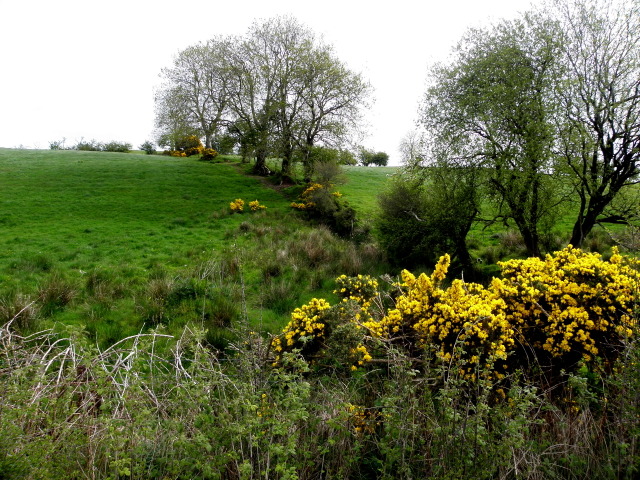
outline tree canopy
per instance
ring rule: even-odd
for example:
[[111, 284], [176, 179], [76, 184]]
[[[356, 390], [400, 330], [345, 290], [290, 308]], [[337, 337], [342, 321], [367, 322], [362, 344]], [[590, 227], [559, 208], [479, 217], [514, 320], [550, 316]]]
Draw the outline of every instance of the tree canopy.
[[235, 136], [244, 156], [256, 157], [256, 170], [260, 173], [268, 173], [265, 161], [269, 154], [282, 158], [282, 174], [289, 175], [293, 160], [302, 160], [309, 178], [313, 170], [313, 146], [340, 147], [359, 124], [362, 107], [367, 104], [371, 89], [361, 75], [350, 70], [335, 54], [332, 47], [323, 42], [309, 29], [291, 17], [276, 17], [265, 21], [255, 22], [244, 36], [215, 38], [204, 44], [189, 47], [178, 54], [172, 68], [163, 70], [164, 83], [156, 96], [156, 126], [164, 134], [180, 131], [198, 132], [209, 148], [215, 137], [227, 132]]
[[640, 146], [640, 1], [613, 3], [607, 0], [557, 0], [550, 5], [524, 14], [516, 20], [502, 22], [489, 28], [469, 30], [454, 50], [451, 61], [436, 65], [431, 69], [430, 83], [422, 103], [420, 121], [425, 130], [424, 151], [419, 154], [412, 152], [407, 164], [415, 170], [438, 163], [439, 168], [480, 168], [485, 179], [481, 186], [494, 201], [490, 220], [512, 221], [521, 233], [529, 254], [539, 256], [541, 252], [541, 238], [560, 204], [578, 200], [578, 213], [570, 242], [579, 247], [615, 196], [627, 186], [638, 181]]

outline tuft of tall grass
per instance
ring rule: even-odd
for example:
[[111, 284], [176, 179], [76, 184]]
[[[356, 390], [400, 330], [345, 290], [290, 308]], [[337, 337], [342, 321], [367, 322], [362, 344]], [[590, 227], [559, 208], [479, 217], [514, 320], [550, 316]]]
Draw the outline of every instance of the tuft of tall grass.
[[76, 286], [64, 276], [57, 272], [53, 272], [43, 283], [40, 287], [38, 293], [38, 297], [40, 304], [41, 311], [44, 316], [49, 316], [67, 306], [78, 295], [78, 290]]
[[300, 295], [300, 284], [283, 278], [276, 281], [272, 281], [264, 285], [262, 289], [262, 306], [271, 310], [279, 314], [284, 315], [289, 313], [298, 306]]
[[8, 292], [0, 297], [0, 324], [4, 324], [11, 323], [12, 327], [22, 334], [34, 332], [39, 323], [39, 306], [34, 299], [21, 293], [13, 292]]

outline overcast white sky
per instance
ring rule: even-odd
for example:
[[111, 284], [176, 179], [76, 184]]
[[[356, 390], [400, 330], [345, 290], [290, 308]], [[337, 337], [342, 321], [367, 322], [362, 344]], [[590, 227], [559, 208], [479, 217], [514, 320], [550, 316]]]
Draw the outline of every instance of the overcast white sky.
[[66, 138], [68, 146], [80, 140], [119, 141], [132, 143], [136, 147], [147, 139], [153, 139], [153, 88], [159, 84], [160, 69], [171, 65], [174, 55], [183, 48], [218, 34], [244, 34], [253, 20], [284, 14], [292, 15], [332, 44], [340, 58], [370, 81], [375, 91], [375, 104], [367, 115], [370, 135], [363, 142], [366, 147], [389, 152], [393, 164], [398, 162], [398, 146], [401, 139], [414, 125], [419, 100], [424, 90], [427, 70], [431, 63], [445, 58], [467, 27], [484, 25], [502, 18], [511, 18], [530, 7], [531, 0], [397, 0], [393, 1], [327, 0], [310, 1], [292, 0], [114, 0], [102, 2], [86, 0], [0, 0], [0, 147], [48, 148], [50, 141]]

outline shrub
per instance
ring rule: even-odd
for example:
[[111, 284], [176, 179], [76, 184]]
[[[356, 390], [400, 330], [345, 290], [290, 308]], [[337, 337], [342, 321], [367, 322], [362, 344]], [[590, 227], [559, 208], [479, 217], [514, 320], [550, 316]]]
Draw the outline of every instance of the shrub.
[[150, 141], [147, 140], [139, 146], [140, 150], [142, 150], [148, 155], [157, 154], [154, 144]]
[[245, 204], [244, 200], [240, 199], [235, 199], [234, 201], [230, 202], [230, 208], [233, 214], [234, 213], [242, 213], [244, 210], [244, 204]]
[[206, 161], [211, 161], [215, 159], [218, 155], [217, 151], [211, 148], [206, 148], [202, 150], [201, 155], [201, 160]]
[[479, 206], [474, 177], [457, 171], [434, 170], [430, 172], [431, 177], [428, 183], [419, 178], [408, 176], [399, 176], [394, 178], [379, 198], [380, 211], [377, 220], [380, 244], [386, 252], [391, 262], [399, 266], [408, 267], [431, 265], [442, 255], [449, 252], [453, 254], [456, 268], [463, 269], [467, 278], [472, 278], [474, 274], [474, 266], [466, 244], [466, 238], [477, 214]]
[[85, 141], [82, 139], [72, 148], [80, 151], [103, 151], [103, 145], [95, 140]]
[[103, 145], [103, 151], [107, 152], [128, 153], [131, 151], [132, 146], [130, 143], [122, 142], [111, 141]]
[[51, 141], [49, 142], [49, 146], [50, 150], [65, 150], [65, 143], [66, 139], [64, 138], [61, 140], [55, 141]]
[[178, 157], [178, 158], [182, 157], [186, 157], [186, 156], [185, 152], [176, 150], [165, 150], [164, 152], [163, 150], [163, 155], [174, 157]]
[[188, 157], [196, 155], [200, 155], [203, 151], [204, 150], [202, 146], [198, 146], [200, 147], [191, 147], [184, 150], [185, 155]]
[[304, 212], [308, 219], [316, 221], [327, 226], [334, 232], [339, 235], [344, 237], [353, 236], [359, 232], [355, 211], [346, 201], [342, 200], [342, 194], [332, 189], [332, 184], [310, 183], [300, 196], [297, 202], [292, 202], [291, 207], [300, 211]]
[[265, 205], [261, 205], [258, 200], [256, 200], [249, 202], [249, 204], [250, 210], [254, 212], [257, 211], [265, 210], [267, 208]]
[[[431, 275], [422, 274], [417, 277], [406, 270], [402, 272], [402, 281], [393, 285], [396, 290], [392, 307], [384, 307], [377, 283], [368, 276], [339, 277], [337, 294], [343, 298], [341, 306], [332, 307], [321, 298], [292, 313], [292, 320], [273, 344], [276, 354], [294, 347], [316, 355], [321, 354], [319, 344], [329, 344], [327, 313], [332, 312], [340, 317], [340, 324], [352, 323], [356, 329], [364, 329], [369, 337], [400, 346], [414, 357], [425, 351], [437, 363], [456, 366], [455, 375], [470, 381], [498, 382], [519, 369], [530, 374], [542, 370], [540, 379], [554, 387], [562, 383], [567, 373], [574, 373], [584, 366], [602, 374], [610, 373], [618, 356], [635, 332], [634, 303], [640, 284], [637, 262], [625, 259], [616, 252], [607, 262], [599, 256], [569, 247], [543, 259], [512, 260], [500, 263], [502, 278], [494, 278], [488, 287], [455, 279], [447, 288], [443, 287], [450, 261], [448, 254], [442, 257]], [[351, 345], [354, 353], [360, 352], [365, 360], [375, 343]]]
[[183, 151], [185, 152], [190, 149], [197, 149], [199, 150], [203, 149], [203, 145], [198, 137], [194, 135], [186, 135], [176, 140], [175, 145], [175, 150]]

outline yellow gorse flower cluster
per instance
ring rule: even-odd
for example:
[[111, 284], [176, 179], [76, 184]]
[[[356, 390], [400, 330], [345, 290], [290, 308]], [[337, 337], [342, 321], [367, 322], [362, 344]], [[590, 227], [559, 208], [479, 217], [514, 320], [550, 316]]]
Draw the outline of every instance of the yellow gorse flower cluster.
[[316, 183], [312, 183], [302, 193], [299, 198], [300, 202], [293, 202], [289, 205], [293, 208], [300, 210], [306, 210], [315, 207], [316, 203], [312, 201], [313, 194], [319, 190], [324, 188], [322, 184]]
[[544, 260], [536, 259], [500, 263], [505, 280], [494, 279], [492, 287], [509, 305], [509, 318], [513, 325], [522, 332], [522, 336], [532, 341], [534, 349], [541, 349], [554, 357], [564, 356], [573, 352], [580, 352], [584, 360], [589, 361], [595, 355], [607, 360], [612, 360], [620, 343], [633, 335], [636, 327], [634, 312], [640, 284], [637, 265], [621, 256], [615, 248], [610, 261], [604, 261], [599, 254], [583, 252], [570, 246], [554, 255], [547, 255]]
[[251, 211], [255, 212], [256, 211], [265, 210], [267, 207], [265, 205], [261, 205], [259, 201], [258, 200], [254, 200], [254, 201], [249, 202], [249, 206]]
[[[239, 198], [231, 202], [230, 203], [230, 208], [233, 213], [240, 213], [244, 211], [245, 201]], [[265, 210], [267, 207], [261, 204], [258, 200], [248, 202], [249, 209], [253, 212]]]
[[462, 352], [459, 364], [465, 377], [473, 378], [479, 370], [489, 370], [494, 377], [501, 378], [505, 373], [507, 353], [514, 346], [514, 331], [509, 322], [506, 313], [506, 304], [494, 291], [484, 289], [481, 285], [454, 280], [449, 288], [443, 289], [441, 284], [445, 277], [450, 263], [449, 255], [445, 255], [440, 259], [431, 277], [424, 274], [416, 277], [406, 270], [402, 272], [402, 282], [400, 286], [404, 292], [396, 300], [396, 307], [391, 309], [381, 321], [371, 326], [374, 334], [390, 338], [400, 335], [413, 337], [417, 347], [434, 346], [436, 357], [445, 362], [450, 362], [457, 347]]
[[[313, 208], [316, 206], [316, 202], [314, 201], [314, 197], [318, 192], [322, 190], [326, 190], [332, 187], [334, 185], [325, 185], [317, 183], [311, 183], [302, 193], [299, 198], [299, 202], [293, 202], [289, 205], [293, 208], [300, 210], [308, 210]], [[343, 197], [341, 193], [337, 191], [331, 192], [334, 197], [338, 198]]]
[[291, 320], [283, 330], [283, 333], [272, 340], [271, 346], [276, 355], [274, 364], [278, 364], [282, 352], [298, 348], [309, 350], [316, 350], [318, 341], [319, 342], [324, 338], [325, 330], [325, 324], [322, 320], [323, 313], [331, 308], [330, 304], [326, 300], [313, 298], [308, 304], [294, 310], [291, 315]]
[[382, 425], [385, 416], [378, 409], [372, 408], [365, 408], [364, 406], [348, 403], [345, 405], [349, 416], [349, 422], [355, 434], [373, 434], [378, 426]]
[[243, 212], [245, 203], [244, 200], [240, 199], [235, 199], [234, 201], [230, 202], [230, 208], [232, 212]]
[[[611, 366], [623, 344], [638, 331], [634, 315], [639, 293], [640, 283], [638, 263], [623, 257], [616, 251], [608, 262], [599, 255], [568, 247], [542, 259], [512, 260], [500, 263], [502, 278], [496, 278], [487, 286], [455, 280], [445, 288], [443, 284], [450, 264], [449, 255], [442, 256], [431, 275], [422, 274], [417, 277], [406, 270], [402, 272], [394, 307], [385, 310], [381, 304], [378, 281], [366, 275], [338, 277], [336, 293], [343, 299], [333, 310], [339, 317], [338, 323], [349, 323], [364, 334], [350, 346], [353, 371], [374, 359], [368, 342], [378, 338], [388, 341], [401, 340], [400, 344], [416, 351], [431, 351], [440, 362], [456, 366], [458, 374], [469, 380], [480, 379], [499, 380], [516, 368], [530, 368], [529, 361], [534, 358], [542, 364], [565, 369], [577, 368], [580, 362], [591, 363], [598, 359]], [[292, 314], [292, 320], [280, 336], [273, 340], [273, 350], [278, 354], [284, 349], [301, 348], [312, 338], [326, 340], [324, 315], [332, 308], [326, 301], [315, 299]]]
[[[431, 277], [423, 274], [417, 278], [408, 271], [402, 271], [402, 294], [396, 300], [396, 306], [380, 322], [369, 325], [373, 334], [392, 338], [400, 332], [412, 332], [418, 345], [435, 347], [437, 356], [444, 361], [450, 361], [458, 348], [464, 375], [472, 379], [476, 372], [489, 370], [494, 378], [502, 378], [510, 366], [520, 363], [532, 353], [540, 360], [546, 357], [556, 364], [569, 368], [579, 361], [590, 362], [596, 355], [609, 362], [614, 360], [621, 343], [635, 332], [633, 309], [639, 286], [638, 271], [616, 251], [609, 261], [604, 261], [600, 256], [569, 247], [544, 259], [532, 258], [499, 263], [503, 274], [501, 279], [495, 278], [488, 287], [455, 280], [445, 290], [441, 285], [449, 265], [449, 256], [442, 257]], [[510, 363], [508, 356], [517, 351], [521, 353]]]

